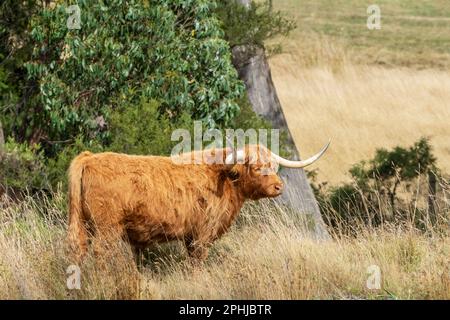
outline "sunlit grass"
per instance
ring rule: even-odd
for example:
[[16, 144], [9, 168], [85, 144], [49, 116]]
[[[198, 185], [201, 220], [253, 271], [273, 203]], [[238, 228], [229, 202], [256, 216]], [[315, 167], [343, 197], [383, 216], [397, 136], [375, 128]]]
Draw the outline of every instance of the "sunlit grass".
[[450, 75], [450, 3], [446, 1], [379, 1], [382, 13], [382, 30], [368, 30], [366, 24], [368, 3], [360, 0], [344, 1], [316, 1], [276, 0], [273, 7], [283, 10], [297, 21], [298, 27], [289, 37], [275, 40], [282, 43], [283, 53], [271, 57], [270, 62], [274, 82], [291, 131], [302, 155], [307, 157], [331, 137], [333, 141], [330, 150], [324, 159], [313, 168], [319, 168], [318, 179], [335, 184], [347, 179], [346, 173], [351, 165], [363, 159], [371, 159], [377, 148], [388, 148], [398, 145], [409, 145], [422, 136], [429, 137], [439, 160], [438, 165], [445, 173], [450, 171]]
[[[137, 272], [127, 246], [119, 245], [112, 253], [114, 258], [103, 264], [90, 254], [81, 267], [81, 290], [68, 290], [66, 286], [67, 277], [66, 270], [70, 262], [66, 257], [64, 248], [66, 221], [64, 212], [60, 209], [65, 200], [56, 194], [54, 201], [45, 201], [28, 198], [18, 204], [4, 201], [0, 213], [0, 298], [5, 299], [224, 299], [383, 299], [450, 298], [449, 260], [450, 252], [450, 238], [444, 233], [426, 236], [412, 227], [387, 225], [380, 229], [362, 228], [356, 237], [342, 236], [336, 237], [331, 241], [315, 241], [307, 238], [297, 220], [269, 201], [248, 204], [233, 230], [213, 245], [209, 258], [202, 264], [192, 263], [187, 257], [183, 247], [178, 243], [157, 247], [148, 252], [146, 261]], [[381, 271], [381, 289], [367, 289], [368, 268], [372, 265], [378, 265]]]

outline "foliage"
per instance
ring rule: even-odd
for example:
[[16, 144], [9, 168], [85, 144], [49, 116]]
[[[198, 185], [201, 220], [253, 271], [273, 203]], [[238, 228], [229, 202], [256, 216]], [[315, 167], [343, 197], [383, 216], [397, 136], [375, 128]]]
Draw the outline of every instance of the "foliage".
[[14, 140], [10, 138], [6, 142], [2, 151], [0, 151], [0, 186], [7, 189], [11, 189], [15, 191], [28, 189], [30, 191], [43, 189], [47, 189], [49, 186], [46, 172], [46, 168], [44, 164], [44, 157], [39, 145], [28, 146], [28, 145], [15, 142]]
[[110, 151], [131, 154], [150, 155], [148, 154], [161, 155], [168, 155], [174, 143], [170, 140], [172, 131], [177, 128], [191, 128], [192, 119], [185, 113], [174, 122], [165, 115], [161, 116], [158, 109], [159, 105], [156, 101], [149, 101], [143, 100], [136, 105], [130, 103], [113, 111], [110, 116], [110, 121], [107, 125], [111, 133], [110, 138], [111, 141], [107, 144], [103, 144], [98, 140], [90, 140], [89, 142], [81, 135], [76, 138], [74, 142], [67, 145], [54, 157], [47, 160], [47, 167], [49, 180], [54, 188], [60, 183], [64, 191], [67, 187], [67, 171], [71, 162], [77, 155], [83, 151], [100, 152]]
[[105, 151], [105, 148], [101, 145], [99, 141], [95, 140], [86, 141], [86, 139], [81, 134], [75, 138], [73, 142], [64, 146], [56, 156], [51, 158], [47, 158], [46, 163], [46, 167], [49, 183], [54, 190], [58, 189], [67, 190], [68, 180], [67, 172], [71, 162], [77, 155], [83, 151], [100, 152]]
[[160, 115], [158, 111], [159, 104], [155, 101], [149, 101], [143, 100], [136, 106], [129, 104], [113, 112], [111, 116], [111, 124], [112, 142], [110, 146], [111, 151], [133, 154], [147, 155], [151, 154], [156, 155], [170, 155], [172, 148], [177, 142], [171, 141], [171, 134], [176, 129], [184, 129], [191, 130], [193, 126], [190, 116], [184, 112], [174, 123], [166, 114]]
[[385, 149], [378, 149], [373, 159], [367, 163], [363, 161], [353, 166], [349, 172], [360, 189], [366, 190], [371, 185], [376, 185], [379, 190], [388, 194], [392, 208], [395, 208], [395, 202], [397, 189], [401, 182], [409, 182], [420, 175], [435, 167], [436, 159], [432, 154], [431, 146], [427, 138], [422, 138], [412, 146], [408, 148], [397, 146], [390, 151]]
[[324, 212], [332, 211], [335, 216], [327, 217], [333, 226], [337, 223], [336, 219], [349, 222], [358, 219], [371, 224], [378, 224], [382, 222], [381, 216], [386, 207], [390, 208], [388, 212], [392, 219], [396, 215], [403, 214], [405, 206], [398, 207], [396, 203], [401, 202], [397, 194], [399, 186], [403, 184], [408, 189], [410, 184], [421, 175], [436, 171], [436, 158], [433, 156], [431, 146], [426, 138], [422, 138], [408, 148], [396, 147], [391, 150], [381, 149], [377, 150], [373, 159], [355, 164], [349, 171], [353, 182], [330, 188], [327, 193], [321, 186], [315, 186], [315, 191], [319, 198], [319, 202]]
[[[81, 135], [77, 136], [73, 142], [65, 144], [55, 156], [50, 158], [44, 158], [40, 149], [27, 147], [26, 143], [21, 144], [22, 148], [29, 150], [29, 156], [37, 157], [39, 166], [42, 170], [41, 176], [45, 176], [48, 182], [47, 186], [55, 189], [59, 186], [63, 190], [67, 190], [67, 171], [72, 160], [82, 151], [101, 152], [110, 151], [130, 154], [151, 155], [170, 155], [173, 146], [180, 141], [171, 141], [171, 134], [176, 129], [187, 129], [193, 137], [193, 121], [188, 113], [181, 114], [176, 120], [172, 119], [165, 113], [161, 114], [158, 101], [143, 99], [138, 103], [128, 103], [114, 110], [110, 115], [109, 120], [104, 126], [108, 128], [110, 135], [108, 143], [103, 143], [98, 139], [87, 139]], [[232, 122], [232, 128], [246, 130], [250, 128], [266, 128], [270, 134], [270, 125], [252, 112], [251, 105], [243, 103], [242, 116]], [[36, 173], [22, 170], [24, 174], [19, 176], [15, 176], [14, 186], [21, 189], [25, 189], [29, 182]], [[2, 165], [9, 165], [2, 162]]]
[[81, 134], [88, 139], [108, 139], [109, 131], [98, 131], [97, 117], [102, 116], [107, 119], [112, 110], [124, 102], [142, 95], [160, 101], [162, 110], [174, 119], [185, 111], [190, 113], [193, 118], [203, 120], [210, 127], [227, 124], [238, 112], [239, 108], [235, 100], [241, 96], [243, 88], [231, 63], [229, 46], [223, 39], [219, 24], [212, 12], [215, 4], [204, 0], [192, 1], [185, 0], [169, 1], [164, 0], [138, 1], [109, 0], [108, 4], [82, 0], [77, 3], [81, 10], [81, 29], [68, 29], [66, 25], [68, 17], [66, 10], [68, 2], [58, 3], [55, 8], [49, 6], [40, 10], [31, 20], [29, 41], [33, 46], [33, 57], [26, 63], [27, 81], [26, 86], [35, 89], [34, 94], [24, 97], [25, 101], [15, 108], [16, 117], [8, 110], [11, 121], [7, 131], [25, 140], [46, 142], [45, 148], [55, 150], [61, 145], [50, 142], [71, 140]]
[[[5, 127], [12, 128], [15, 118], [7, 117], [7, 113], [14, 114], [17, 107], [19, 109], [21, 102], [20, 97], [24, 98], [36, 93], [35, 88], [26, 85], [27, 81], [26, 69], [23, 62], [30, 61], [32, 52], [32, 44], [29, 40], [29, 32], [28, 27], [31, 17], [35, 14], [39, 7], [39, 1], [33, 0], [18, 1], [12, 0], [5, 0], [0, 3], [0, 104], [0, 120]], [[7, 130], [10, 132], [16, 130]]]
[[[36, 165], [46, 173], [24, 171], [13, 178], [15, 187], [25, 187], [30, 179], [45, 175], [49, 186], [67, 185], [67, 170], [72, 159], [82, 151], [114, 151], [135, 154], [168, 154], [175, 143], [170, 140], [171, 131], [180, 128], [193, 129], [193, 120], [202, 119], [203, 127], [268, 129], [270, 142], [270, 124], [255, 114], [243, 93], [244, 87], [231, 63], [230, 49], [217, 18], [225, 3], [221, 1], [217, 8], [215, 3], [201, 0], [176, 0], [127, 1], [113, 0], [107, 2], [77, 1], [81, 15], [81, 29], [67, 29], [69, 14], [65, 9], [74, 2], [62, 1], [51, 3], [30, 0], [21, 2], [15, 9], [11, 0], [1, 3], [0, 24], [0, 91], [1, 121], [7, 136], [12, 137], [36, 159]], [[266, 5], [252, 5], [249, 13], [260, 30], [250, 37], [243, 28], [243, 39], [262, 39], [281, 31], [281, 16], [270, 11]], [[39, 141], [39, 149], [31, 147]]]
[[366, 171], [363, 167], [361, 171], [350, 170], [354, 177], [368, 176], [372, 176], [380, 180], [384, 181], [397, 178], [397, 179], [408, 180], [415, 178], [420, 174], [426, 172], [435, 165], [436, 159], [432, 154], [431, 146], [427, 138], [422, 138], [408, 149], [400, 147], [396, 147], [391, 151], [384, 149], [378, 149], [375, 156], [371, 163], [371, 167]]
[[249, 7], [244, 6], [235, 0], [221, 0], [216, 11], [223, 24], [223, 28], [225, 33], [225, 39], [229, 42], [232, 47], [236, 45], [255, 45], [264, 46], [264, 41], [277, 35], [286, 35], [295, 28], [295, 22], [285, 17], [285, 15], [279, 11], [273, 11], [270, 0], [261, 2], [257, 1], [252, 1]]

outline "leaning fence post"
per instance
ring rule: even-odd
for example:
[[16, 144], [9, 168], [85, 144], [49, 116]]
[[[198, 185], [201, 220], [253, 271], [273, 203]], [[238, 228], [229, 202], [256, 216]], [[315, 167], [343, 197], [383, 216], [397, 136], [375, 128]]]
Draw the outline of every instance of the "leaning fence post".
[[436, 193], [437, 179], [436, 174], [433, 170], [429, 170], [428, 175], [428, 210], [430, 217], [431, 222], [433, 225], [436, 220], [437, 220], [435, 204], [436, 200]]

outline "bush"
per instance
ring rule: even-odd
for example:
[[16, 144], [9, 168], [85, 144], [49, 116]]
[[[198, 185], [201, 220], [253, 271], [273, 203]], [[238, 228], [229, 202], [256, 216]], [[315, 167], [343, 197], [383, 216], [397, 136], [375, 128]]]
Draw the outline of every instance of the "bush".
[[[134, 154], [168, 155], [175, 143], [170, 138], [173, 130], [180, 128], [193, 129], [193, 119], [202, 121], [204, 129], [215, 126], [248, 129], [271, 128], [270, 124], [256, 115], [243, 95], [244, 87], [231, 63], [231, 54], [216, 15], [225, 4], [221, 1], [217, 10], [214, 2], [178, 0], [127, 1], [111, 0], [107, 4], [82, 0], [77, 2], [81, 10], [81, 29], [68, 29], [66, 24], [68, 16], [65, 10], [72, 1], [63, 1], [47, 7], [36, 1], [26, 1], [14, 10], [10, 10], [11, 1], [7, 0], [0, 15], [0, 57], [7, 57], [0, 67], [0, 119], [6, 135], [20, 142], [28, 141], [30, 145], [41, 141], [39, 151], [33, 149], [39, 166], [51, 186], [67, 186], [67, 170], [72, 159], [83, 150], [96, 152], [113, 151]], [[256, 5], [249, 11], [262, 27], [251, 39], [263, 39], [276, 29], [275, 24], [265, 25], [269, 16], [276, 20], [263, 6]], [[5, 176], [4, 182], [21, 189], [27, 187], [27, 181], [35, 175], [26, 170]], [[8, 160], [0, 165], [8, 167], [12, 164]], [[40, 183], [32, 182], [31, 188], [37, 188]]]
[[87, 142], [85, 138], [81, 136], [76, 137], [73, 143], [68, 144], [54, 157], [48, 158], [46, 163], [47, 167], [47, 171], [48, 177], [50, 184], [54, 190], [58, 189], [67, 190], [68, 182], [68, 177], [67, 173], [71, 162], [75, 157], [83, 151], [100, 152], [104, 151], [106, 149], [96, 140], [91, 140]]
[[225, 32], [225, 39], [229, 42], [231, 47], [238, 45], [253, 45], [264, 46], [264, 41], [277, 35], [286, 35], [296, 27], [295, 22], [287, 18], [279, 11], [272, 11], [271, 0], [267, 0], [262, 2], [252, 1], [249, 9], [235, 0], [223, 0], [218, 2], [219, 4], [216, 11], [222, 23], [222, 27]]
[[20, 106], [6, 109], [8, 120], [4, 122], [7, 135], [18, 137], [22, 141], [43, 141], [48, 156], [53, 156], [65, 146], [58, 141], [66, 141], [80, 134], [87, 139], [109, 139], [109, 131], [99, 130], [96, 119], [101, 116], [105, 118], [116, 108], [134, 98], [137, 104], [142, 95], [159, 101], [163, 110], [169, 111], [173, 118], [187, 112], [195, 119], [203, 120], [209, 127], [225, 125], [240, 111], [236, 101], [243, 93], [244, 87], [231, 63], [231, 53], [213, 11], [216, 3], [202, 0], [175, 0], [127, 1], [113, 0], [106, 3], [81, 0], [77, 2], [81, 12], [81, 29], [67, 29], [68, 15], [65, 11], [72, 1], [57, 2], [56, 6], [41, 7], [31, 18], [29, 28], [22, 39], [27, 47], [33, 47], [32, 56], [25, 56], [26, 83], [22, 85], [30, 89], [20, 99]]
[[170, 155], [172, 148], [177, 142], [171, 141], [172, 132], [176, 129], [186, 129], [190, 131], [193, 127], [193, 122], [189, 115], [185, 112], [180, 115], [175, 121], [171, 121], [168, 115], [159, 113], [159, 105], [155, 100], [148, 101], [144, 99], [137, 105], [128, 104], [114, 111], [110, 118], [110, 128], [112, 141], [108, 149], [115, 152], [120, 152], [129, 154], [148, 155]]
[[0, 150], [0, 187], [14, 192], [28, 190], [32, 191], [35, 190], [48, 189], [49, 187], [45, 164], [45, 159], [39, 145], [28, 146], [26, 143], [17, 143], [11, 138], [6, 141], [2, 152]]
[[159, 104], [153, 100], [149, 101], [143, 98], [139, 104], [129, 103], [113, 111], [103, 126], [108, 128], [110, 132], [110, 141], [107, 143], [103, 143], [99, 140], [86, 139], [82, 136], [78, 136], [73, 143], [66, 145], [56, 157], [48, 159], [47, 165], [48, 174], [51, 184], [54, 188], [60, 183], [63, 190], [67, 190], [67, 171], [71, 162], [77, 155], [83, 151], [90, 151], [95, 153], [108, 151], [141, 155], [169, 155], [173, 145], [178, 142], [171, 142], [171, 135], [174, 129], [183, 128], [192, 129], [192, 121], [188, 114], [184, 113], [174, 121], [170, 119], [167, 115], [162, 115], [159, 110]]
[[427, 138], [422, 138], [408, 148], [397, 146], [390, 151], [385, 149], [377, 149], [375, 157], [368, 162], [363, 161], [352, 167], [349, 172], [360, 189], [365, 190], [371, 187], [374, 187], [382, 193], [388, 195], [390, 204], [393, 212], [395, 209], [395, 203], [397, 199], [397, 189], [402, 182], [408, 183], [423, 173], [427, 173], [431, 170], [436, 170], [435, 166], [436, 160], [432, 153], [432, 149]]
[[[102, 124], [110, 133], [109, 140], [105, 142], [98, 139], [87, 139], [81, 135], [64, 145], [58, 153], [53, 157], [45, 159], [41, 150], [38, 160], [39, 167], [42, 172], [41, 176], [46, 176], [47, 188], [67, 190], [67, 171], [72, 160], [82, 151], [101, 152], [109, 151], [122, 153], [142, 155], [170, 155], [172, 148], [180, 141], [171, 141], [172, 132], [177, 129], [187, 129], [193, 138], [193, 121], [187, 112], [182, 113], [178, 118], [172, 120], [168, 113], [161, 111], [160, 104], [154, 100], [149, 100], [144, 97], [137, 104], [130, 102], [114, 110]], [[241, 116], [231, 123], [232, 128], [246, 130], [250, 128], [258, 129], [262, 128], [271, 130], [270, 124], [258, 116], [254, 114], [248, 102], [242, 102]], [[23, 173], [23, 177], [16, 176], [15, 188], [23, 189], [27, 187], [29, 178], [34, 175], [22, 170], [14, 174]], [[20, 144], [21, 147], [26, 149], [30, 155], [36, 152], [26, 148], [26, 144]], [[9, 165], [2, 160], [0, 165], [5, 166]], [[287, 154], [283, 149], [281, 154]], [[34, 183], [35, 188], [39, 187]], [[12, 148], [8, 145], [7, 149]]]
[[[419, 193], [415, 190], [410, 192], [410, 185], [424, 174], [435, 174], [437, 170], [435, 166], [436, 159], [433, 155], [431, 146], [426, 138], [422, 138], [408, 148], [397, 146], [391, 150], [381, 149], [377, 150], [373, 159], [355, 164], [349, 171], [353, 182], [325, 190], [319, 186], [314, 186], [314, 191], [318, 193], [319, 203], [330, 225], [335, 226], [339, 224], [354, 225], [356, 221], [374, 226], [380, 225], [385, 221], [394, 221], [411, 222], [417, 227], [422, 228], [432, 219], [437, 220], [429, 215], [436, 215], [434, 209], [418, 208], [417, 204]], [[430, 203], [429, 185], [425, 193], [425, 199]], [[400, 186], [404, 186], [403, 195], [399, 198], [398, 191]], [[416, 212], [413, 218], [408, 214], [412, 211]]]

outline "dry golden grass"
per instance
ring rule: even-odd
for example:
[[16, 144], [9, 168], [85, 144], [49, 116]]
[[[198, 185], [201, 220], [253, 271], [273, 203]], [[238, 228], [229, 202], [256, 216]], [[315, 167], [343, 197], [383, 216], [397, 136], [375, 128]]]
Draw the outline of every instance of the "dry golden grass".
[[360, 0], [342, 1], [298, 0], [278, 0], [273, 2], [275, 8], [284, 11], [297, 22], [298, 28], [287, 38], [275, 39], [274, 42], [282, 44], [284, 53], [270, 58], [273, 79], [290, 128], [302, 154], [306, 156], [313, 153], [329, 138], [334, 139], [328, 155], [315, 167], [319, 169], [318, 179], [335, 184], [346, 179], [346, 173], [351, 165], [361, 160], [371, 158], [377, 148], [389, 148], [396, 145], [410, 145], [422, 136], [430, 137], [441, 169], [445, 172], [450, 172], [450, 73], [448, 68], [450, 61], [449, 33], [450, 21], [447, 14], [450, 10], [449, 1], [430, 1], [426, 3], [415, 3], [408, 0], [379, 2], [382, 15], [382, 30], [370, 31], [365, 27], [367, 2]]
[[430, 137], [438, 160], [438, 165], [445, 172], [450, 172], [450, 73], [441, 71], [431, 70], [386, 69], [378, 67], [344, 64], [337, 72], [326, 66], [313, 67], [306, 69], [298, 68], [282, 54], [273, 59], [271, 63], [274, 80], [288, 123], [302, 154], [307, 155], [314, 153], [328, 138], [332, 138], [333, 142], [327, 157], [315, 166], [319, 169], [319, 179], [335, 183], [345, 180], [345, 175], [351, 165], [363, 159], [372, 158], [377, 148], [388, 148], [398, 145], [410, 145], [423, 136]]
[[[130, 258], [129, 251], [119, 246], [107, 265], [99, 269], [98, 262], [90, 255], [82, 266], [81, 290], [67, 290], [65, 272], [70, 262], [65, 258], [63, 246], [66, 226], [64, 216], [64, 198], [57, 194], [52, 201], [27, 198], [17, 205], [4, 201], [0, 211], [0, 299], [179, 299], [183, 298], [194, 299], [318, 299], [322, 298], [343, 299], [388, 299], [392, 298], [407, 299], [450, 299], [450, 239], [446, 234], [423, 235], [411, 227], [386, 227], [382, 229], [362, 229], [357, 238], [339, 237], [333, 241], [319, 242], [303, 237], [303, 227], [270, 201], [248, 204], [234, 229], [215, 244], [207, 261], [201, 265], [194, 265], [186, 259], [184, 249], [178, 244], [166, 245], [155, 249], [149, 253], [146, 263], [138, 274]], [[381, 268], [382, 289], [370, 290], [365, 286], [368, 277], [367, 268], [375, 264]]]
[[[81, 290], [67, 290], [65, 272], [70, 263], [66, 257], [64, 248], [66, 200], [57, 192], [52, 200], [27, 198], [18, 204], [0, 200], [0, 299], [235, 299], [420, 299], [450, 299], [450, 238], [448, 234], [449, 200], [446, 192], [442, 200], [443, 232], [420, 232], [408, 224], [386, 224], [381, 228], [351, 225], [358, 230], [356, 237], [343, 236], [338, 228], [333, 241], [318, 242], [305, 237], [305, 225], [269, 200], [247, 205], [233, 229], [214, 245], [206, 262], [198, 266], [187, 260], [181, 244], [164, 245], [147, 252], [146, 264], [137, 272], [127, 248], [120, 243], [106, 266], [90, 255], [82, 266]], [[366, 2], [359, 0], [346, 1], [280, 0], [273, 4], [289, 9], [291, 13], [303, 5], [297, 17], [304, 22], [285, 46], [286, 53], [271, 58], [272, 74], [291, 129], [303, 155], [314, 153], [330, 136], [334, 142], [327, 155], [319, 164], [319, 179], [337, 183], [345, 179], [345, 172], [353, 163], [372, 156], [376, 148], [411, 144], [423, 135], [430, 137], [441, 168], [449, 172], [450, 137], [450, 73], [441, 69], [450, 63], [450, 54], [444, 49], [449, 32], [430, 37], [428, 44], [438, 44], [438, 50], [415, 48], [412, 53], [404, 49], [410, 45], [409, 36], [434, 30], [438, 23], [445, 27], [448, 20], [430, 21], [428, 17], [441, 13], [448, 1], [444, 0], [429, 2], [427, 6], [410, 6], [418, 12], [404, 12], [410, 0], [397, 1], [386, 11], [392, 15], [409, 15], [404, 19], [387, 29], [387, 33], [379, 33], [375, 44], [366, 45], [366, 36], [354, 28], [353, 22], [359, 24], [364, 18]], [[435, 64], [442, 70], [427, 70], [384, 68], [368, 63], [360, 64], [365, 58], [369, 62], [406, 65], [433, 66], [438, 57], [443, 62]], [[382, 283], [380, 290], [369, 290], [366, 285], [368, 277], [367, 268], [372, 265], [380, 266]], [[422, 25], [408, 31], [408, 37], [401, 36], [414, 14], [425, 15]], [[346, 39], [338, 40], [332, 32], [345, 30]], [[359, 52], [352, 49], [351, 38], [358, 39]], [[386, 35], [392, 38], [387, 49], [382, 48]], [[327, 25], [334, 15], [338, 17], [335, 21], [340, 27]], [[320, 12], [332, 13], [315, 19]], [[414, 216], [415, 204], [409, 215]], [[352, 12], [357, 7], [359, 15]], [[301, 32], [309, 27], [309, 33]]]

